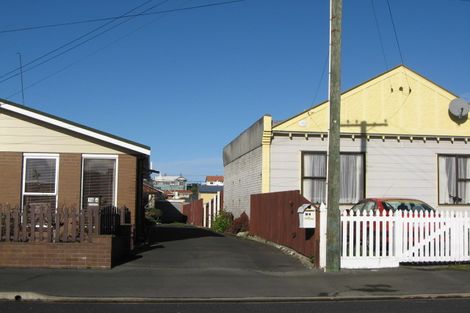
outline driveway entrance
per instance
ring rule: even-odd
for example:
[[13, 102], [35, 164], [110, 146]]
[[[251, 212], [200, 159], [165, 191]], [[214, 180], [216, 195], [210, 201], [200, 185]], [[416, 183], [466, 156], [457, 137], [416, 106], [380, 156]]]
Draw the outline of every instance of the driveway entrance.
[[222, 235], [206, 229], [185, 225], [159, 225], [153, 228], [150, 233], [150, 248], [139, 253], [140, 258], [119, 266], [124, 268], [131, 267], [144, 267], [186, 271], [211, 272], [217, 271], [221, 273], [225, 271], [232, 273], [237, 272], [259, 272], [285, 274], [291, 272], [310, 272], [296, 259], [286, 255], [277, 249], [266, 245], [249, 240], [228, 235]]

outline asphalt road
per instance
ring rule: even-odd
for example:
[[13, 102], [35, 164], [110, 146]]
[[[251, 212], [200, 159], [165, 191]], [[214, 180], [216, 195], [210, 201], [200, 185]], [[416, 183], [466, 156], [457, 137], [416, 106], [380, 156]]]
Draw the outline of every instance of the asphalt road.
[[470, 270], [441, 269], [433, 267], [403, 267], [395, 269], [342, 271], [338, 273], [324, 273], [320, 271], [307, 269], [296, 259], [284, 254], [277, 249], [254, 241], [230, 236], [225, 236], [203, 229], [191, 227], [178, 227], [170, 225], [155, 228], [149, 245], [140, 251], [136, 258], [110, 270], [38, 269], [34, 268], [0, 268], [0, 299], [10, 299], [19, 294], [23, 299], [53, 301], [55, 296], [79, 301], [85, 298], [94, 301], [101, 299], [176, 299], [234, 299], [258, 301], [263, 300], [281, 299], [288, 301], [335, 298], [350, 299], [384, 297], [388, 299], [405, 296], [449, 295], [470, 297]]
[[165, 313], [175, 312], [182, 313], [218, 313], [262, 312], [277, 313], [329, 312], [340, 313], [357, 313], [361, 312], [374, 313], [416, 313], [420, 312], [433, 313], [463, 313], [470, 312], [470, 299], [450, 299], [446, 300], [419, 300], [343, 301], [328, 301], [285, 303], [185, 303], [163, 304], [101, 304], [79, 303], [55, 303], [33, 302], [0, 302], [0, 312], [5, 313], [27, 312], [42, 313], [56, 313], [60, 312], [75, 313], [104, 313], [108, 312], [131, 313], [137, 312], [142, 313], [152, 312]]

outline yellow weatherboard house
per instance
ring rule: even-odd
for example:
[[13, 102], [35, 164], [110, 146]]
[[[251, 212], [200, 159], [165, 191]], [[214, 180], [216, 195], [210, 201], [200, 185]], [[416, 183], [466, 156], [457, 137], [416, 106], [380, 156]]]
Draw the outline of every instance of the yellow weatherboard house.
[[[470, 205], [470, 124], [467, 114], [452, 114], [449, 110], [450, 103], [459, 97], [407, 67], [400, 65], [341, 94], [341, 188], [340, 202], [343, 208], [350, 207], [362, 198], [385, 197], [403, 197], [420, 199], [439, 209], [459, 208]], [[223, 152], [225, 184], [225, 209], [237, 216], [243, 212], [250, 213], [250, 194], [291, 190], [298, 190], [308, 199], [315, 203], [326, 202], [326, 167], [328, 140], [329, 102], [324, 102], [284, 121], [274, 123], [270, 115], [264, 116], [243, 132], [225, 147]]]

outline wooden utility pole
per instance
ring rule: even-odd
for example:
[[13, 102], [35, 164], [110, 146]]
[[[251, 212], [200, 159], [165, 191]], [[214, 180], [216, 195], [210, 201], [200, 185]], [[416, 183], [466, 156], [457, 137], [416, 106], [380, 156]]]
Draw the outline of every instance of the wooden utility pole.
[[342, 8], [342, 0], [330, 0], [330, 35], [329, 64], [329, 127], [328, 140], [327, 197], [327, 243], [326, 270], [330, 272], [336, 272], [340, 270], [340, 253], [341, 249], [340, 232], [339, 196], [340, 192], [340, 133], [341, 77], [341, 61], [341, 42]]

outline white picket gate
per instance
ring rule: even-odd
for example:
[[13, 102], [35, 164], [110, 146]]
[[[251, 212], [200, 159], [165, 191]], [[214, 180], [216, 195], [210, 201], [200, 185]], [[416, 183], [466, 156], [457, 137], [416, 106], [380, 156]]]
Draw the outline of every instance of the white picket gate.
[[393, 214], [366, 211], [360, 212], [352, 212], [344, 211], [341, 215], [342, 249], [341, 268], [369, 268], [398, 267], [400, 263], [411, 262], [415, 263], [424, 262], [428, 263], [437, 262], [453, 262], [470, 261], [470, 215], [469, 211], [449, 212], [425, 212], [421, 211], [409, 212], [397, 211]]

